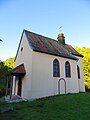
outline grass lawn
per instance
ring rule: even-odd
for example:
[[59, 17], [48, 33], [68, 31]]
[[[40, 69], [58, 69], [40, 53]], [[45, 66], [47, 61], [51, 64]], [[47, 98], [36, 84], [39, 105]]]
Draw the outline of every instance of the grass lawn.
[[41, 99], [36, 100], [31, 102], [27, 102], [11, 103], [1, 103], [0, 101], [0, 107], [11, 106], [15, 107], [14, 108], [14, 110], [12, 111], [1, 113], [0, 114], [0, 120], [90, 120], [90, 93], [82, 93], [78, 94], [72, 94], [64, 95], [49, 97]]

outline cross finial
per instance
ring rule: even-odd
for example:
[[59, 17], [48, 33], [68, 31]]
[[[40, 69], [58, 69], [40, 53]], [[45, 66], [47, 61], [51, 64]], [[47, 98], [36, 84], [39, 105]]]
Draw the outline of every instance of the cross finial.
[[59, 27], [60, 32], [62, 32], [62, 26]]

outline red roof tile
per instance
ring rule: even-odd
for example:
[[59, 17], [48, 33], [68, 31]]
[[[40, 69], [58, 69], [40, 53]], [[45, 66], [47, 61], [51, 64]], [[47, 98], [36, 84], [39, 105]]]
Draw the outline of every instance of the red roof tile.
[[15, 76], [21, 76], [26, 74], [26, 70], [25, 69], [24, 64], [22, 64], [16, 67], [12, 70], [11, 74]]
[[30, 32], [26, 30], [25, 31], [26, 35], [29, 41], [31, 46], [32, 46], [32, 48], [34, 51], [41, 52], [54, 55], [58, 56], [72, 59], [76, 60], [78, 59], [74, 56], [72, 55], [74, 55], [82, 57], [84, 57], [76, 51], [72, 46], [65, 44], [63, 44], [59, 42], [56, 40], [46, 37], [43, 36], [35, 33]]
[[[33, 51], [40, 52], [53, 55], [62, 57], [71, 59], [76, 60], [78, 60], [78, 58], [74, 56], [84, 57], [82, 56], [84, 55], [79, 54], [72, 46], [67, 44], [63, 44], [58, 41], [44, 36], [31, 32], [30, 31], [24, 30], [22, 34], [23, 37], [23, 35], [24, 31], [27, 38], [29, 44]], [[22, 40], [22, 36], [21, 38], [17, 52], [15, 60], [16, 60], [20, 46]]]

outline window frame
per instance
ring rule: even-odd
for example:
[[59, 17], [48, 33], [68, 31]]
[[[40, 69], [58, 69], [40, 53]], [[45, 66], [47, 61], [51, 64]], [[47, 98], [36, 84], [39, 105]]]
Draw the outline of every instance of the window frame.
[[[60, 77], [60, 64], [58, 60], [56, 59], [54, 59], [53, 64], [53, 77]], [[57, 63], [55, 63], [55, 62], [56, 62]], [[55, 65], [56, 64], [56, 67]]]
[[65, 76], [69, 78], [71, 77], [71, 67], [69, 62], [67, 60], [65, 63]]
[[77, 64], [77, 74], [79, 80], [80, 78], [80, 68]]

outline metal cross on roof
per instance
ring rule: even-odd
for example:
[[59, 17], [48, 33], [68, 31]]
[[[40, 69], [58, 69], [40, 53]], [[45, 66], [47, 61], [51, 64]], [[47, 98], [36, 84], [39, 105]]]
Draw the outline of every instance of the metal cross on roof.
[[59, 27], [60, 32], [62, 32], [62, 26]]

